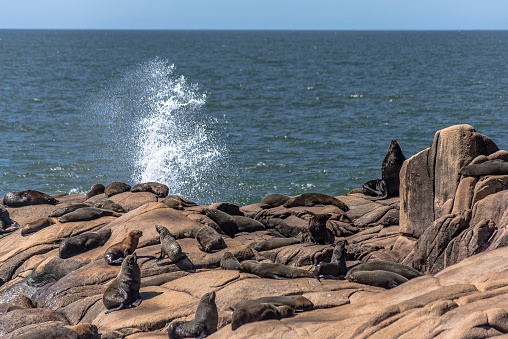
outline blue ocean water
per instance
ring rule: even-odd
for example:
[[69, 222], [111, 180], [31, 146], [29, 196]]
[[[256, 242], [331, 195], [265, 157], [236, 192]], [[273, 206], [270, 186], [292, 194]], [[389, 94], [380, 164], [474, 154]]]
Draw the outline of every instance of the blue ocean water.
[[167, 184], [172, 192], [201, 203], [228, 201], [243, 204], [258, 202], [265, 194], [280, 193], [294, 195], [306, 192], [319, 192], [334, 195], [343, 194], [371, 179], [380, 178], [380, 167], [391, 140], [396, 138], [407, 158], [431, 145], [435, 131], [452, 125], [466, 123], [492, 138], [500, 148], [507, 149], [508, 95], [508, 31], [498, 31], [125, 31], [0, 30], [0, 196], [13, 190], [34, 189], [46, 192], [85, 193], [94, 183], [159, 181]]

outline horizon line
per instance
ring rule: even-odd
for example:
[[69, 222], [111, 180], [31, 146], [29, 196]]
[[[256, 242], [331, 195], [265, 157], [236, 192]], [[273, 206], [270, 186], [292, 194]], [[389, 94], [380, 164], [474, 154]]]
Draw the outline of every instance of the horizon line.
[[328, 32], [337, 31], [414, 31], [508, 31], [508, 28], [499, 29], [493, 28], [434, 28], [430, 29], [426, 28], [366, 28], [363, 29], [359, 28], [342, 28], [332, 29], [310, 28], [304, 29], [306, 28], [4, 28], [0, 27], [0, 30], [76, 30], [85, 31], [83, 30], [98, 31], [330, 31]]

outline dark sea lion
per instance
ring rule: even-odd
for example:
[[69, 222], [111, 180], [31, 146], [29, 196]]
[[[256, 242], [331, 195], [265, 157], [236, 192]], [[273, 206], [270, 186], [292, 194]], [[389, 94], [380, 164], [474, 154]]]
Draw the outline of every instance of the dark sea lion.
[[179, 244], [166, 227], [158, 225], [155, 225], [156, 230], [160, 235], [161, 250], [159, 258], [156, 259], [157, 265], [159, 265], [159, 261], [163, 259], [166, 255], [169, 259], [169, 263], [173, 263], [179, 260], [182, 256], [182, 250]]
[[105, 244], [110, 237], [111, 233], [111, 229], [107, 228], [103, 228], [97, 232], [88, 232], [84, 233], [62, 240], [59, 247], [59, 258], [65, 259], [77, 254], [85, 252], [89, 250]]
[[396, 140], [392, 140], [390, 144], [389, 149], [382, 163], [382, 179], [385, 181], [389, 197], [390, 196], [399, 196], [399, 187], [400, 183], [399, 174], [404, 161], [406, 160], [398, 143]]
[[294, 315], [294, 310], [292, 307], [284, 305], [280, 306], [276, 306], [270, 303], [254, 303], [256, 304], [251, 304], [246, 307], [238, 307], [233, 311], [232, 320], [231, 326], [233, 331], [244, 324], [263, 320], [274, 319], [279, 319], [292, 316]]
[[382, 270], [375, 270], [371, 271], [356, 271], [348, 275], [347, 280], [358, 283], [368, 285], [380, 287], [390, 289], [408, 281], [408, 279], [396, 273]]
[[508, 175], [508, 162], [500, 160], [490, 160], [482, 163], [474, 164], [469, 165], [461, 168], [459, 174], [466, 176], [475, 176], [498, 175]]
[[187, 199], [181, 197], [177, 195], [168, 195], [163, 201], [164, 204], [169, 207], [178, 210], [183, 210], [183, 207], [197, 206], [197, 204]]
[[123, 182], [114, 182], [106, 186], [106, 187], [104, 192], [108, 198], [114, 195], [130, 191], [131, 187], [131, 186]]
[[111, 265], [120, 264], [126, 257], [134, 252], [138, 245], [139, 239], [142, 235], [142, 231], [138, 230], [130, 231], [126, 238], [120, 242], [112, 245], [106, 250], [105, 255], [105, 259], [107, 263]]
[[90, 207], [90, 204], [78, 203], [77, 204], [73, 204], [62, 207], [55, 210], [51, 212], [48, 216], [49, 217], [53, 217], [57, 218], [74, 211], [80, 208], [86, 207]]
[[235, 221], [232, 216], [224, 212], [217, 209], [206, 209], [205, 211], [206, 215], [216, 223], [223, 230], [225, 234], [231, 237], [234, 237], [236, 233], [239, 233], [239, 231]]
[[101, 201], [94, 204], [93, 203], [93, 207], [116, 212], [120, 213], [124, 213], [126, 212], [124, 208], [120, 205], [108, 199]]
[[315, 271], [315, 275], [318, 280], [322, 277], [332, 276], [335, 277], [345, 276], [347, 272], [346, 260], [347, 254], [346, 247], [347, 241], [339, 241], [334, 248], [331, 259], [329, 263], [325, 262], [321, 262], [316, 266]]
[[77, 260], [64, 260], [60, 258], [56, 257], [54, 258], [48, 260], [50, 261], [45, 260], [41, 262], [35, 267], [27, 278], [26, 282], [29, 286], [36, 287], [41, 287], [59, 280], [68, 274], [89, 263], [90, 260], [85, 261]]
[[59, 219], [55, 218], [51, 218], [47, 217], [45, 218], [41, 218], [26, 224], [26, 225], [21, 228], [21, 235], [24, 236], [28, 234], [33, 233], [52, 225], [57, 223]]
[[117, 276], [107, 288], [103, 296], [103, 303], [108, 310], [104, 313], [108, 313], [126, 308], [130, 306], [138, 306], [141, 302], [141, 298], [139, 293], [141, 281], [141, 272], [137, 262], [137, 255], [134, 253], [125, 257], [122, 263], [121, 268]]
[[94, 196], [101, 194], [105, 192], [105, 186], [101, 184], [96, 184], [92, 186], [90, 191], [85, 195], [85, 200], [86, 200]]
[[309, 220], [308, 230], [314, 243], [311, 245], [322, 244], [320, 245], [328, 244], [332, 244], [328, 236], [328, 231], [326, 227], [326, 221], [332, 216], [329, 214], [314, 214]]
[[210, 253], [216, 252], [226, 247], [224, 240], [220, 234], [212, 228], [208, 226], [204, 226], [198, 231], [196, 235], [196, 240], [201, 244], [197, 247], [201, 250], [205, 252]]
[[380, 270], [389, 271], [400, 275], [408, 279], [412, 279], [423, 275], [418, 271], [409, 266], [389, 261], [367, 261], [369, 262], [362, 263], [350, 269], [346, 276], [346, 280], [349, 275], [357, 271], [367, 271]]
[[313, 273], [308, 271], [287, 266], [282, 264], [268, 263], [255, 263], [246, 261], [242, 261], [238, 269], [241, 272], [251, 273], [263, 278], [281, 279], [288, 278], [314, 277]]
[[267, 303], [272, 304], [276, 306], [281, 306], [283, 305], [291, 307], [297, 311], [304, 311], [309, 310], [314, 308], [314, 304], [307, 298], [300, 295], [290, 295], [288, 296], [274, 296], [264, 297], [253, 300], [247, 300], [241, 301], [230, 307], [233, 312], [236, 308], [247, 307], [252, 304], [257, 303]]
[[83, 207], [62, 216], [59, 220], [61, 223], [70, 222], [83, 221], [87, 221], [96, 219], [107, 216], [113, 216], [118, 217], [122, 215], [118, 213], [110, 210], [108, 210], [92, 207]]
[[225, 252], [222, 256], [220, 260], [220, 266], [222, 269], [231, 270], [237, 270], [237, 269], [240, 265], [240, 264], [236, 257], [230, 252]]
[[284, 205], [291, 197], [283, 194], [270, 194], [262, 198], [261, 203], [269, 205], [276, 207]]
[[260, 222], [252, 218], [245, 216], [235, 215], [231, 215], [231, 217], [235, 223], [239, 232], [252, 232], [261, 231], [266, 229], [264, 225]]
[[168, 186], [160, 183], [154, 182], [146, 182], [148, 183], [136, 184], [133, 188], [132, 186], [131, 192], [149, 192], [154, 194], [158, 197], [160, 198], [164, 198], [168, 195], [169, 191], [169, 190]]
[[362, 186], [362, 193], [366, 195], [371, 195], [376, 197], [374, 198], [369, 198], [369, 200], [377, 200], [386, 199], [388, 196], [388, 192], [387, 188], [386, 183], [384, 180], [380, 179], [375, 179], [369, 181]]
[[309, 207], [317, 205], [334, 205], [338, 207], [344, 211], [348, 211], [349, 209], [345, 203], [334, 197], [329, 195], [318, 193], [304, 193], [295, 197], [291, 198], [283, 204], [284, 207], [288, 207], [305, 206]]
[[11, 219], [8, 211], [5, 207], [5, 206], [0, 204], [0, 234], [7, 233], [9, 233], [19, 228], [20, 226], [17, 222]]
[[257, 251], [261, 251], [270, 250], [286, 246], [292, 245], [297, 243], [301, 243], [301, 239], [295, 238], [294, 237], [290, 238], [283, 238], [276, 237], [262, 241], [254, 243], [254, 249]]
[[201, 299], [196, 310], [194, 319], [190, 321], [176, 321], [171, 324], [168, 329], [168, 335], [170, 339], [185, 338], [192, 337], [199, 338], [203, 338], [217, 331], [218, 321], [218, 310], [215, 301], [215, 292], [213, 291], [205, 294]]
[[10, 192], [5, 195], [3, 200], [3, 204], [6, 205], [15, 207], [32, 205], [43, 204], [48, 204], [55, 205], [59, 202], [55, 198], [45, 193], [33, 190], [24, 190], [22, 191]]

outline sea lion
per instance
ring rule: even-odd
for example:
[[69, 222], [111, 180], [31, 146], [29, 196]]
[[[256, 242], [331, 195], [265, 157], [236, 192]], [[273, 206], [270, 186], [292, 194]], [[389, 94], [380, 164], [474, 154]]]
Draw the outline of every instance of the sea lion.
[[179, 260], [182, 256], [182, 250], [179, 244], [166, 227], [158, 225], [155, 225], [156, 230], [160, 235], [160, 239], [161, 247], [160, 256], [156, 260], [157, 265], [160, 265], [159, 262], [161, 260], [167, 255], [169, 259], [169, 263], [173, 263]]
[[241, 272], [244, 272], [254, 274], [260, 277], [265, 278], [280, 279], [291, 278], [314, 277], [313, 273], [308, 271], [287, 266], [282, 264], [270, 263], [255, 263], [247, 261], [242, 261], [237, 269]]
[[10, 192], [5, 195], [3, 200], [3, 204], [6, 205], [15, 207], [32, 205], [43, 204], [48, 204], [55, 205], [59, 202], [55, 198], [45, 193], [39, 191], [31, 190], [24, 190], [22, 191]]
[[282, 205], [285, 207], [307, 206], [309, 207], [321, 204], [322, 205], [334, 205], [338, 207], [344, 211], [348, 211], [349, 209], [347, 205], [338, 199], [332, 196], [320, 193], [305, 193], [289, 199]]
[[374, 270], [372, 271], [356, 271], [350, 274], [348, 274], [347, 278], [349, 281], [367, 285], [375, 286], [390, 289], [408, 281], [408, 279], [396, 273], [382, 270]]
[[218, 312], [215, 300], [215, 292], [213, 291], [205, 294], [201, 299], [196, 310], [194, 319], [190, 321], [176, 321], [171, 324], [168, 329], [168, 335], [170, 339], [193, 337], [199, 338], [203, 338], [217, 331], [218, 321]]
[[131, 187], [131, 186], [123, 182], [114, 182], [106, 186], [106, 187], [104, 192], [108, 198], [114, 195], [130, 191]]
[[269, 194], [262, 198], [261, 203], [273, 206], [273, 207], [277, 207], [285, 204], [292, 197], [287, 195], [281, 194]]
[[59, 220], [61, 223], [70, 222], [83, 221], [87, 221], [96, 219], [107, 216], [113, 216], [118, 217], [122, 215], [118, 213], [110, 210], [108, 210], [92, 207], [83, 207], [62, 216]]
[[137, 257], [135, 253], [128, 255], [122, 263], [121, 268], [117, 276], [107, 288], [103, 295], [103, 303], [108, 310], [105, 314], [115, 311], [123, 309], [130, 306], [138, 306], [141, 302], [141, 298], [139, 293], [141, 281], [141, 272], [137, 262]]
[[216, 252], [226, 247], [227, 247], [222, 237], [216, 230], [209, 226], [205, 226], [203, 227], [195, 227], [185, 232], [185, 237], [194, 237], [199, 243], [198, 248], [203, 251], [209, 253]]
[[276, 306], [270, 303], [254, 303], [256, 304], [251, 304], [246, 307], [238, 307], [233, 311], [232, 320], [231, 326], [233, 331], [244, 324], [263, 320], [274, 319], [279, 319], [292, 316], [294, 315], [294, 310], [292, 307], [284, 305], [280, 306]]
[[26, 283], [32, 287], [41, 287], [59, 280], [68, 274], [89, 263], [90, 260], [81, 261], [81, 260], [64, 260], [58, 257], [52, 257], [54, 258], [49, 258], [38, 263], [27, 278]]
[[362, 263], [352, 268], [347, 272], [346, 280], [350, 274], [359, 271], [367, 271], [380, 270], [389, 271], [400, 275], [408, 279], [412, 279], [423, 275], [420, 272], [408, 266], [402, 264], [389, 261], [367, 261], [369, 262]]
[[235, 221], [230, 215], [224, 212], [217, 209], [206, 209], [205, 211], [206, 215], [216, 223], [223, 230], [225, 234], [231, 237], [234, 237], [236, 233], [239, 233], [239, 231]]
[[261, 251], [270, 250], [298, 243], [301, 243], [301, 240], [293, 237], [287, 238], [274, 237], [274, 238], [269, 239], [262, 241], [253, 243], [254, 245], [254, 249], [257, 251]]
[[168, 195], [169, 191], [169, 187], [166, 185], [160, 183], [154, 182], [146, 182], [148, 183], [137, 184], [132, 187], [131, 192], [149, 192], [154, 194], [159, 198], [164, 198]]
[[399, 190], [400, 180], [399, 175], [401, 168], [403, 164], [406, 159], [402, 152], [401, 148], [396, 140], [392, 140], [389, 146], [389, 149], [382, 163], [382, 179], [385, 181], [389, 197], [390, 196], [399, 196]]
[[[4, 205], [0, 204], [0, 234], [7, 233], [9, 233], [19, 228], [20, 226], [17, 222], [11, 219], [8, 211], [5, 207]], [[8, 230], [6, 229], [11, 228]]]
[[315, 214], [310, 218], [308, 228], [311, 237], [314, 242], [312, 245], [320, 244], [323, 245], [327, 244], [329, 245], [333, 243], [331, 243], [328, 235], [328, 231], [326, 227], [326, 221], [332, 216], [329, 214]]
[[322, 277], [331, 276], [337, 277], [341, 276], [345, 276], [347, 272], [346, 259], [347, 254], [346, 247], [347, 241], [339, 241], [335, 246], [332, 255], [331, 259], [329, 263], [325, 262], [321, 262], [316, 266], [315, 271], [315, 275], [318, 280]]
[[247, 232], [251, 233], [252, 232], [261, 231], [266, 229], [264, 225], [260, 222], [252, 218], [245, 216], [235, 215], [231, 215], [231, 217], [235, 223], [239, 232]]
[[384, 180], [380, 179], [375, 179], [369, 181], [362, 186], [362, 193], [366, 195], [371, 195], [376, 197], [374, 198], [367, 198], [370, 200], [379, 200], [386, 199], [388, 196], [388, 192], [387, 188], [386, 183]]
[[174, 209], [179, 210], [183, 210], [183, 207], [197, 206], [197, 204], [187, 199], [181, 197], [177, 195], [167, 195], [162, 202], [167, 206]]
[[103, 228], [97, 232], [88, 232], [67, 238], [61, 241], [59, 248], [59, 258], [65, 259], [77, 254], [85, 252], [96, 247], [104, 245], [110, 237], [111, 233], [111, 229], [107, 228]]
[[237, 269], [240, 265], [240, 264], [236, 257], [230, 252], [225, 252], [222, 256], [220, 260], [220, 266], [222, 269], [231, 270], [237, 270]]
[[96, 184], [92, 186], [90, 191], [85, 195], [85, 200], [87, 200], [92, 197], [103, 193], [105, 192], [105, 186], [101, 184]]
[[142, 231], [138, 230], [130, 231], [126, 238], [120, 242], [112, 245], [107, 249], [104, 256], [107, 263], [111, 265], [120, 264], [126, 257], [134, 252], [138, 245], [139, 239], [142, 235]]
[[42, 229], [57, 223], [58, 222], [58, 218], [51, 218], [47, 217], [45, 218], [41, 218], [26, 224], [26, 225], [21, 228], [21, 235], [24, 236], [28, 234], [36, 232]]
[[475, 176], [498, 175], [508, 175], [508, 162], [500, 160], [490, 160], [482, 163], [472, 164], [461, 168], [459, 174], [466, 176]]
[[51, 212], [48, 216], [49, 217], [53, 217], [57, 218], [74, 211], [80, 208], [89, 207], [91, 206], [89, 204], [81, 203], [76, 203], [78, 204], [73, 204], [62, 207], [55, 210]]
[[246, 300], [238, 302], [233, 306], [229, 308], [234, 311], [236, 308], [247, 307], [252, 304], [257, 303], [267, 303], [272, 304], [276, 306], [281, 306], [283, 305], [291, 307], [297, 311], [304, 311], [309, 310], [314, 308], [314, 304], [308, 299], [300, 295], [291, 295], [287, 296], [272, 296], [264, 297], [253, 300]]
[[93, 207], [116, 212], [120, 213], [124, 213], [126, 212], [122, 206], [117, 203], [116, 203], [111, 200], [107, 199], [93, 204]]

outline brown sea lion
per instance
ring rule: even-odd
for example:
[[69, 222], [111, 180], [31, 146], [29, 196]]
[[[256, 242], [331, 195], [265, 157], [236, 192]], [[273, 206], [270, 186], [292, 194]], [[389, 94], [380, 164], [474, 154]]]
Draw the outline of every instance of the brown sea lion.
[[209, 226], [203, 227], [196, 227], [192, 228], [185, 233], [185, 237], [194, 237], [199, 243], [198, 248], [203, 251], [209, 253], [216, 252], [226, 247], [227, 247], [222, 237], [216, 230]]
[[238, 307], [233, 311], [232, 320], [231, 326], [233, 331], [244, 324], [263, 320], [274, 319], [279, 319], [292, 316], [294, 315], [294, 310], [292, 307], [284, 305], [280, 306], [276, 306], [270, 303], [254, 303], [256, 304], [251, 304], [246, 307]]
[[286, 246], [292, 245], [297, 243], [301, 243], [301, 239], [295, 238], [293, 237], [289, 238], [285, 238], [276, 237], [262, 241], [253, 243], [254, 249], [257, 251], [261, 251], [270, 250]]
[[265, 278], [280, 279], [291, 278], [314, 277], [313, 273], [308, 271], [287, 266], [282, 264], [270, 263], [255, 263], [248, 261], [242, 261], [237, 269], [241, 272], [244, 272], [254, 274], [260, 277]]
[[60, 223], [70, 222], [83, 221], [87, 221], [96, 219], [107, 216], [113, 216], [118, 217], [122, 215], [118, 213], [110, 210], [108, 210], [92, 207], [84, 207], [76, 210], [72, 212], [66, 214], [59, 218]]
[[282, 206], [283, 205], [292, 197], [287, 195], [281, 194], [269, 194], [262, 198], [261, 203], [273, 206], [274, 207]]
[[139, 239], [142, 235], [142, 231], [138, 230], [130, 231], [126, 238], [120, 242], [112, 245], [106, 250], [105, 255], [105, 259], [108, 264], [113, 265], [120, 264], [126, 257], [134, 252], [138, 245]]
[[336, 277], [345, 276], [347, 272], [346, 259], [347, 255], [346, 246], [348, 241], [338, 241], [333, 250], [331, 259], [329, 263], [325, 262], [320, 262], [317, 266], [316, 264], [315, 273], [316, 277], [318, 280], [322, 277], [326, 277], [331, 276]]
[[231, 217], [235, 223], [239, 232], [248, 232], [248, 233], [265, 230], [266, 229], [264, 225], [260, 222], [252, 218], [245, 216], [235, 215], [231, 215]]
[[33, 190], [24, 190], [22, 191], [10, 192], [5, 195], [3, 200], [3, 204], [6, 205], [15, 207], [32, 205], [43, 204], [48, 204], [55, 205], [59, 202], [55, 198], [45, 193]]
[[106, 187], [104, 192], [108, 198], [114, 195], [130, 191], [131, 187], [131, 186], [123, 182], [114, 182], [106, 186]]
[[374, 270], [372, 271], [356, 271], [352, 273], [347, 275], [347, 280], [358, 283], [367, 285], [380, 287], [390, 289], [408, 281], [408, 279], [396, 273], [382, 270]]
[[389, 261], [367, 261], [369, 262], [362, 263], [352, 268], [347, 272], [346, 279], [353, 273], [359, 271], [365, 271], [382, 270], [391, 272], [396, 273], [408, 279], [412, 279], [423, 275], [420, 272], [411, 267], [402, 264]]
[[38, 231], [42, 229], [57, 223], [58, 222], [58, 218], [51, 218], [47, 217], [45, 218], [41, 218], [26, 224], [26, 225], [21, 228], [21, 235], [24, 236]]
[[187, 199], [181, 197], [177, 195], [168, 195], [163, 201], [164, 204], [169, 207], [178, 210], [183, 210], [183, 207], [197, 206], [197, 204]]
[[222, 256], [220, 260], [220, 266], [222, 269], [231, 270], [237, 270], [237, 269], [240, 265], [240, 264], [236, 257], [230, 252], [225, 252]]
[[126, 308], [130, 306], [138, 306], [141, 302], [141, 298], [139, 293], [141, 281], [141, 272], [137, 262], [137, 255], [134, 253], [125, 257], [122, 263], [121, 268], [117, 276], [107, 288], [103, 295], [103, 303], [108, 310], [104, 313], [108, 313]]
[[164, 198], [168, 195], [169, 191], [169, 190], [168, 186], [160, 183], [154, 182], [146, 182], [148, 183], [137, 184], [132, 187], [131, 192], [149, 192], [154, 194], [158, 197], [160, 198]]
[[328, 245], [332, 244], [329, 238], [328, 231], [326, 227], [326, 221], [332, 216], [329, 214], [314, 214], [309, 220], [308, 230], [314, 243], [310, 245], [314, 245], [319, 244], [323, 245], [328, 244]]
[[54, 257], [42, 261], [33, 269], [28, 277], [27, 276], [26, 282], [29, 286], [36, 287], [41, 287], [59, 280], [68, 274], [89, 263], [90, 260], [83, 261], [70, 259], [71, 260], [64, 260], [58, 257]]
[[338, 207], [344, 211], [348, 211], [349, 209], [345, 203], [334, 197], [329, 195], [318, 193], [305, 193], [289, 199], [282, 205], [285, 207], [307, 206], [309, 207], [317, 205], [334, 205]]
[[20, 226], [17, 222], [11, 219], [8, 211], [5, 207], [4, 205], [0, 204], [0, 234], [9, 233], [19, 228]]
[[218, 321], [218, 312], [215, 300], [215, 292], [213, 291], [205, 294], [201, 299], [196, 310], [194, 319], [190, 321], [176, 321], [171, 324], [168, 329], [168, 335], [170, 339], [185, 338], [192, 337], [199, 338], [203, 338], [217, 331]]
[[230, 307], [230, 309], [234, 311], [236, 308], [247, 307], [252, 304], [257, 303], [267, 303], [272, 304], [276, 306], [281, 306], [283, 305], [291, 307], [297, 311], [304, 311], [309, 310], [314, 308], [314, 304], [307, 298], [300, 295], [291, 295], [287, 296], [272, 296], [264, 297], [253, 300], [247, 300], [241, 301]]
[[126, 212], [124, 208], [120, 205], [119, 204], [112, 201], [112, 200], [107, 199], [93, 204], [93, 207], [116, 212], [120, 213], [124, 213]]
[[67, 238], [61, 241], [59, 248], [59, 258], [65, 259], [77, 254], [85, 252], [89, 250], [105, 244], [110, 237], [111, 233], [111, 229], [107, 228], [103, 228], [97, 232], [88, 232]]
[[101, 184], [96, 184], [92, 186], [90, 191], [85, 195], [85, 200], [87, 200], [92, 197], [103, 193], [105, 192], [105, 186]]
[[49, 217], [53, 217], [57, 218], [74, 211], [80, 208], [86, 207], [90, 207], [90, 205], [89, 204], [81, 203], [76, 203], [78, 204], [73, 204], [62, 207], [55, 210], [51, 212], [48, 216]]
[[482, 163], [472, 164], [461, 168], [459, 174], [466, 176], [474, 176], [499, 175], [508, 175], [508, 162], [500, 160], [490, 160]]
[[206, 215], [216, 223], [223, 230], [225, 234], [233, 238], [239, 231], [235, 221], [232, 216], [224, 212], [217, 209], [206, 209], [205, 211]]
[[161, 260], [167, 255], [169, 259], [169, 263], [173, 263], [179, 260], [182, 256], [182, 250], [179, 244], [166, 227], [158, 225], [155, 225], [156, 231], [159, 233], [160, 237], [161, 248], [160, 255], [156, 260], [157, 265], [160, 265], [159, 262]]

